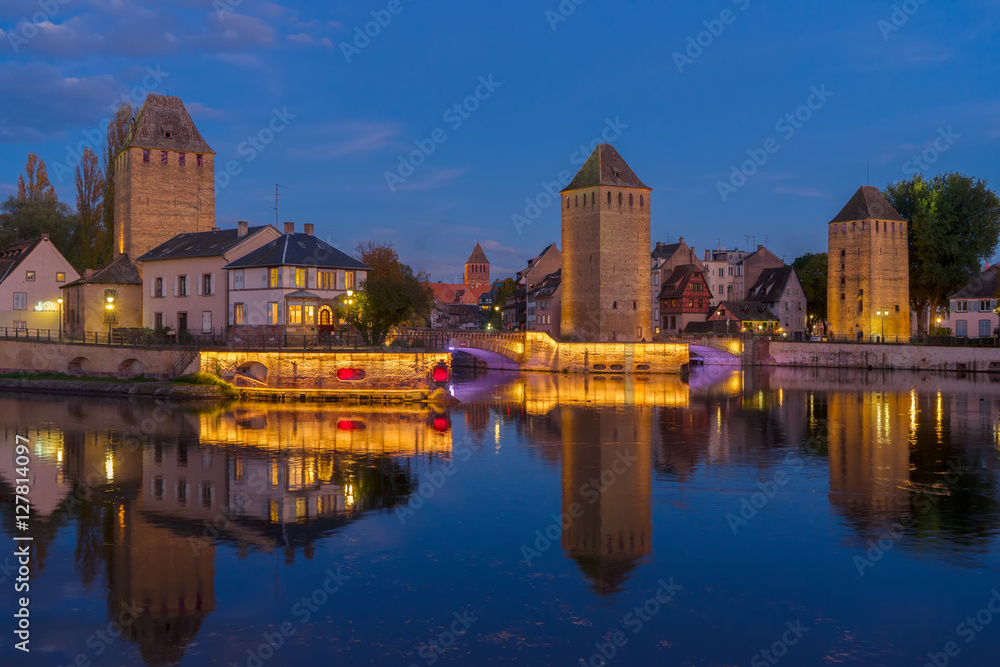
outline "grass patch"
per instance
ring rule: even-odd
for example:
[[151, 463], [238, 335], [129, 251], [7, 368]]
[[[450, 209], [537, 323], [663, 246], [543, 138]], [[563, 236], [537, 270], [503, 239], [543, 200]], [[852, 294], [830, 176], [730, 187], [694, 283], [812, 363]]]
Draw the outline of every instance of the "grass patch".
[[199, 372], [174, 379], [172, 382], [178, 384], [202, 386], [214, 386], [219, 387], [226, 398], [238, 398], [240, 395], [235, 386], [209, 373]]
[[124, 379], [109, 377], [94, 377], [78, 376], [60, 373], [30, 373], [23, 372], [19, 373], [10, 373], [0, 374], [0, 379], [31, 380], [50, 380], [63, 381], [86, 382], [125, 383], [132, 383], [155, 382], [155, 380], [141, 376], [130, 379]]

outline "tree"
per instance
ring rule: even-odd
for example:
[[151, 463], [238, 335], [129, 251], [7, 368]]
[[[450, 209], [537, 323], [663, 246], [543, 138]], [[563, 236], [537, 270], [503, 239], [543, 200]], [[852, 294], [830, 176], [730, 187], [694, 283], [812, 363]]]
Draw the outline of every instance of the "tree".
[[105, 188], [104, 176], [99, 166], [97, 157], [89, 147], [84, 149], [82, 159], [76, 170], [77, 208], [79, 219], [79, 258], [82, 265], [91, 268], [104, 265], [110, 262], [112, 257], [103, 253], [106, 235], [103, 226], [103, 199]]
[[503, 329], [502, 316], [502, 311], [507, 299], [513, 297], [516, 291], [516, 284], [513, 278], [507, 277], [502, 282], [495, 297], [493, 304], [494, 308], [490, 315], [488, 322], [494, 331], [499, 331]]
[[140, 109], [129, 102], [123, 102], [115, 111], [109, 123], [107, 130], [103, 158], [104, 162], [103, 229], [102, 245], [100, 249], [100, 256], [110, 261], [113, 256], [115, 203], [114, 183], [115, 179], [115, 159], [126, 145], [132, 131], [134, 119]]
[[69, 207], [57, 199], [54, 188], [48, 179], [44, 161], [29, 153], [24, 175], [18, 177], [18, 194], [9, 196], [0, 206], [0, 247], [36, 238], [43, 233], [48, 233], [52, 242], [62, 251], [74, 249], [76, 222]]
[[984, 263], [994, 256], [1000, 237], [1000, 200], [984, 181], [956, 173], [939, 174], [929, 181], [918, 175], [911, 180], [888, 184], [884, 193], [887, 199], [910, 224], [908, 229], [910, 292], [911, 305], [918, 316], [918, 329], [925, 332], [925, 313], [935, 314], [941, 306], [947, 304], [949, 295], [961, 288], [980, 272]]
[[353, 299], [355, 303], [349, 307], [341, 307], [341, 314], [358, 331], [366, 345], [381, 347], [392, 327], [399, 326], [415, 318], [429, 316], [433, 303], [433, 291], [425, 285], [427, 276], [414, 273], [411, 267], [401, 263], [391, 244], [369, 241], [357, 244], [356, 252], [358, 259], [371, 268]]
[[810, 313], [821, 321], [825, 322], [827, 317], [828, 258], [827, 253], [807, 253], [794, 260], [792, 265], [796, 270], [808, 301]]

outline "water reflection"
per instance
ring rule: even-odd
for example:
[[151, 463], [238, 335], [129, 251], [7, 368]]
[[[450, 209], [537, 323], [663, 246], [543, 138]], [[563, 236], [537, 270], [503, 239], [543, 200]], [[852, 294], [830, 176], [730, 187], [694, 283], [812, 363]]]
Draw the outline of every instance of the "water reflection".
[[[776, 369], [698, 380], [563, 376], [490, 376], [455, 385], [462, 404], [452, 409], [253, 405], [198, 411], [144, 401], [0, 397], [0, 426], [8, 450], [15, 433], [29, 437], [33, 448], [32, 528], [36, 578], [65, 544], [57, 535], [70, 531], [76, 576], [86, 591], [104, 601], [108, 620], [127, 618], [125, 635], [149, 665], [189, 660], [194, 640], [214, 643], [214, 658], [226, 659], [228, 649], [203, 628], [238, 614], [216, 592], [227, 559], [252, 560], [267, 554], [287, 569], [313, 559], [318, 546], [345, 528], [407, 505], [427, 473], [450, 462], [457, 442], [487, 444], [490, 455], [465, 464], [482, 475], [502, 475], [508, 457], [522, 453], [532, 466], [518, 469], [514, 488], [477, 476], [474, 484], [457, 476], [448, 484], [471, 485], [487, 506], [504, 507], [517, 485], [557, 488], [544, 513], [572, 517], [555, 541], [574, 577], [563, 585], [611, 603], [623, 595], [651, 561], [667, 556], [654, 551], [654, 537], [674, 515], [700, 517], [695, 498], [707, 504], [735, 504], [717, 485], [721, 478], [742, 494], [773, 472], [791, 450], [804, 452], [818, 475], [803, 481], [840, 523], [823, 548], [851, 557], [891, 530], [896, 550], [962, 566], [978, 566], [993, 549], [1000, 524], [996, 473], [1000, 464], [1000, 385], [987, 377], [964, 378], [859, 371]], [[420, 551], [417, 528], [448, 534], [452, 527], [426, 524], [399, 523], [395, 556], [404, 561]], [[0, 455], [4, 530], [13, 523], [13, 464], [6, 448]], [[495, 516], [469, 508], [470, 522], [515, 522], [527, 537], [539, 526], [512, 508]], [[691, 489], [691, 505], [658, 503], [656, 494]], [[671, 538], [699, 543], [712, 531], [710, 527]], [[503, 589], [507, 573], [489, 571], [485, 585]], [[478, 555], [479, 544], [458, 539], [458, 549]], [[720, 547], [738, 556], [738, 542]], [[477, 658], [491, 657], [487, 646]]]

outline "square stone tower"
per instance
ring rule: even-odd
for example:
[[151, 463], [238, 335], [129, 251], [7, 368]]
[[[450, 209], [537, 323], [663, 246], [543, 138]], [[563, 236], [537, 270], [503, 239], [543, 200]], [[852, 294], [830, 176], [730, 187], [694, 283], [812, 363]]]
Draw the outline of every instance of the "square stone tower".
[[602, 143], [595, 150], [573, 180], [562, 192], [562, 245], [563, 249], [561, 330], [564, 337], [589, 342], [636, 342], [651, 339], [652, 304], [649, 295], [650, 255], [650, 188], [641, 182], [612, 145]]
[[465, 264], [464, 279], [464, 284], [468, 286], [490, 285], [490, 263], [480, 244], [477, 243], [473, 252]]
[[907, 223], [875, 187], [862, 186], [843, 209], [829, 224], [828, 259], [828, 318], [832, 326], [832, 333], [838, 336], [856, 336], [859, 330], [867, 337], [872, 336], [907, 339], [910, 333], [909, 279]]
[[181, 100], [177, 97], [149, 94], [133, 124], [131, 133], [115, 161], [115, 210], [114, 243], [115, 257], [125, 253], [132, 260], [181, 233], [211, 231], [215, 224], [214, 152], [200, 134]]

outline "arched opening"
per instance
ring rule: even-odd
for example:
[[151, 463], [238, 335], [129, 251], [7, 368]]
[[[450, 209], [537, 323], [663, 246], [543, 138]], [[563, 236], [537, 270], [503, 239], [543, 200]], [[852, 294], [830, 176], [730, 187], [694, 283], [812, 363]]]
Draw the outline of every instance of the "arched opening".
[[331, 326], [333, 323], [333, 314], [332, 309], [328, 306], [322, 306], [319, 311], [319, 326]]
[[268, 374], [268, 368], [260, 362], [253, 361], [251, 362], [245, 362], [237, 367], [237, 373], [254, 379], [262, 382], [266, 382]]
[[607, 204], [610, 206], [612, 203], [612, 193], [609, 191], [607, 194]]
[[144, 373], [144, 364], [140, 361], [136, 359], [126, 359], [119, 364], [118, 371], [119, 376], [126, 379], [138, 377]]
[[91, 369], [91, 364], [90, 360], [84, 357], [78, 357], [69, 362], [68, 369], [67, 369], [70, 374], [79, 375], [85, 375], [89, 373]]
[[639, 200], [640, 208], [643, 208], [644, 206], [644, 196], [642, 195], [641, 194]]
[[618, 205], [621, 206], [622, 206], [623, 202], [623, 194], [621, 193], [619, 193], [618, 198]]

